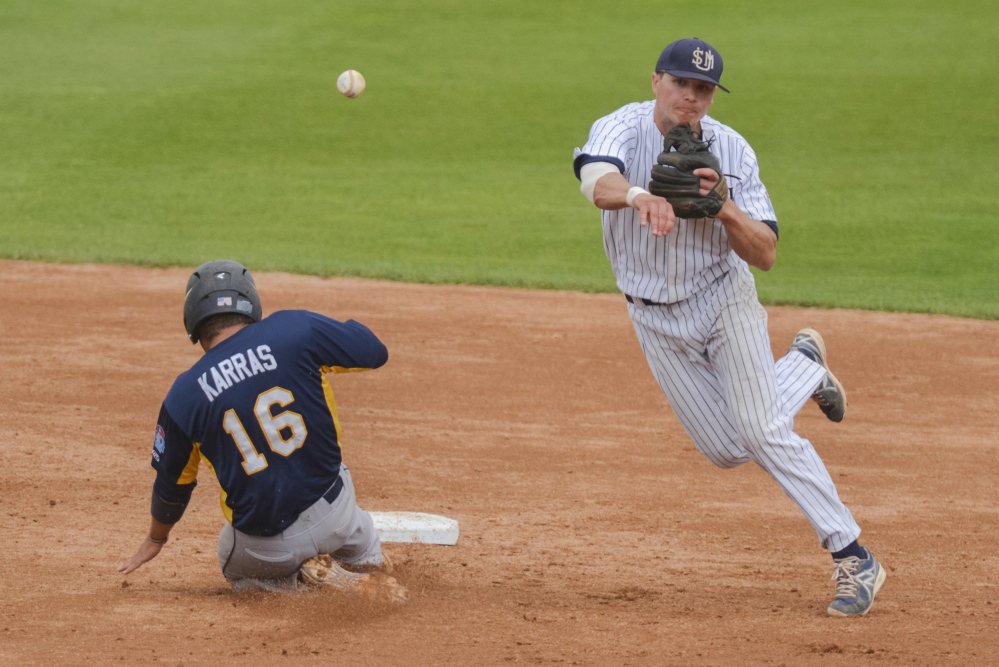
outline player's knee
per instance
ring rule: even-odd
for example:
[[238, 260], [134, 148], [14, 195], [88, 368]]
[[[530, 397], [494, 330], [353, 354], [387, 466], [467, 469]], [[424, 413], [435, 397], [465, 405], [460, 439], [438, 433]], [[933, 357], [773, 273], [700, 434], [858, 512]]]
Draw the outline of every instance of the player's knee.
[[751, 458], [747, 455], [745, 456], [728, 456], [720, 458], [709, 458], [710, 461], [716, 466], [723, 469], [727, 469], [734, 468], [751, 460]]
[[764, 452], [786, 447], [789, 443], [788, 434], [794, 431], [788, 426], [783, 426], [776, 423], [770, 424], [758, 425], [754, 428], [745, 430], [744, 435], [744, 441], [748, 450], [758, 455]]
[[750, 454], [733, 443], [729, 443], [727, 447], [718, 445], [717, 443], [704, 443], [694, 441], [700, 451], [714, 466], [724, 469], [734, 468], [751, 460]]
[[782, 441], [786, 432], [792, 430], [792, 426], [778, 414], [768, 415], [743, 414], [734, 417], [734, 426], [740, 438], [746, 445], [751, 450], [771, 444]]

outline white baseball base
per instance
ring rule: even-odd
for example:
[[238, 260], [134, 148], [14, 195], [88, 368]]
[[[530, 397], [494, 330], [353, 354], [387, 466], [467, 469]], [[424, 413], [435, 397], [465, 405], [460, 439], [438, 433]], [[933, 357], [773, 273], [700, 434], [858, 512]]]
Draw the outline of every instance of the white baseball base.
[[459, 536], [458, 521], [443, 516], [416, 512], [370, 512], [381, 541], [387, 543], [417, 543], [447, 545], [455, 545]]

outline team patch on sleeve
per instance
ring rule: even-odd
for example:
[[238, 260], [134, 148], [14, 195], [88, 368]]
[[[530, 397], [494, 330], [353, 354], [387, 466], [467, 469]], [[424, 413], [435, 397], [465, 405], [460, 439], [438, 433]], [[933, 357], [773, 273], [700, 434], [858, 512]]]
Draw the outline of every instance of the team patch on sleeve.
[[160, 460], [160, 456], [165, 450], [165, 430], [161, 425], [157, 424], [154, 437], [154, 442], [152, 456], [154, 460], [158, 462]]

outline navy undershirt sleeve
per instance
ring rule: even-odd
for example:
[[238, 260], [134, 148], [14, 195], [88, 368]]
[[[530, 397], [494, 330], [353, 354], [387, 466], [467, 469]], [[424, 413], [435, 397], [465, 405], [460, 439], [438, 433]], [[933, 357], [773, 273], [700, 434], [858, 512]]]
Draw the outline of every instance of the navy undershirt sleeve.
[[177, 523], [183, 515], [190, 500], [191, 495], [197, 482], [184, 486], [181, 493], [170, 493], [172, 500], [167, 500], [161, 496], [156, 483], [154, 487], [151, 500], [151, 514], [153, 518], [162, 523], [170, 525]]
[[574, 172], [577, 178], [581, 180], [581, 169], [587, 164], [598, 162], [605, 162], [613, 165], [623, 174], [625, 171], [625, 166], [623, 161], [616, 157], [584, 154], [580, 154], [574, 159], [573, 166]]
[[773, 230], [779, 240], [779, 233], [777, 223], [776, 221], [766, 220], [762, 220], [763, 223]]

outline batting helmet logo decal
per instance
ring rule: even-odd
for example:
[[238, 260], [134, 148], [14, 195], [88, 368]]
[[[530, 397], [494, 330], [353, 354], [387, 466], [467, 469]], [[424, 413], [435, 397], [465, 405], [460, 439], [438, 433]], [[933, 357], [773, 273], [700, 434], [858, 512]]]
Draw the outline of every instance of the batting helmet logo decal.
[[700, 70], [705, 72], [710, 71], [714, 68], [714, 53], [710, 50], [705, 50], [698, 48], [693, 51], [692, 64]]

